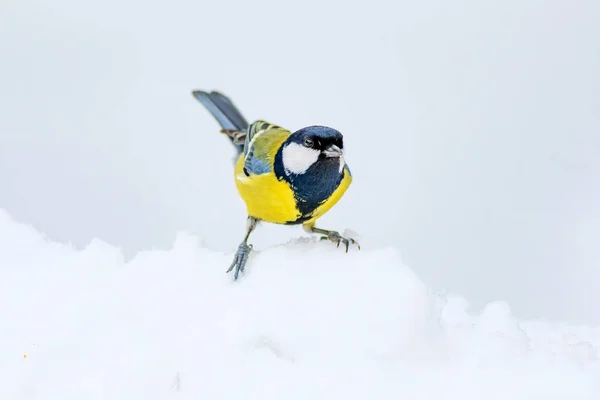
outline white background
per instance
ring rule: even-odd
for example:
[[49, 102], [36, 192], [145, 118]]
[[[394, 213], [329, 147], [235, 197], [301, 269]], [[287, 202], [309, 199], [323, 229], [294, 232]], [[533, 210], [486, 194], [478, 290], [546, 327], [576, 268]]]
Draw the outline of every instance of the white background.
[[[560, 319], [572, 322], [600, 323], [600, 253], [600, 157], [600, 4], [596, 1], [402, 1], [339, 2], [310, 0], [294, 3], [271, 1], [176, 1], [159, 3], [107, 0], [103, 2], [3, 0], [0, 11], [0, 207], [54, 239], [84, 247], [94, 236], [120, 247], [129, 258], [142, 248], [170, 248], [178, 229], [200, 235], [209, 247], [232, 252], [244, 234], [244, 208], [234, 189], [231, 173], [232, 146], [218, 132], [218, 125], [190, 94], [194, 88], [217, 89], [232, 97], [249, 119], [263, 118], [294, 130], [309, 124], [328, 124], [345, 133], [346, 158], [356, 179], [345, 197], [321, 222], [322, 227], [342, 230], [347, 227], [400, 249], [407, 264], [431, 287], [463, 294], [476, 308], [495, 299], [507, 300], [516, 316]], [[253, 241], [258, 249], [304, 233], [298, 228], [268, 226], [257, 231]]]

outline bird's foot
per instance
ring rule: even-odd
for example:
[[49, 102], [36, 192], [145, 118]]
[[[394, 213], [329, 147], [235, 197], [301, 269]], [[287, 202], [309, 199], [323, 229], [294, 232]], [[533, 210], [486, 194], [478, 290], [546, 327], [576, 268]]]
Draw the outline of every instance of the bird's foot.
[[253, 246], [244, 242], [239, 245], [237, 252], [234, 257], [232, 264], [226, 272], [228, 273], [234, 270], [234, 280], [237, 280], [240, 273], [243, 273], [250, 253], [252, 250]]
[[346, 248], [346, 252], [349, 252], [348, 251], [350, 244], [356, 244], [359, 250], [360, 250], [360, 246], [358, 242], [354, 239], [349, 237], [347, 238], [339, 234], [338, 232], [334, 231], [329, 231], [326, 235], [321, 237], [320, 240], [329, 240], [336, 244], [338, 248], [341, 242], [342, 243], [344, 244]]

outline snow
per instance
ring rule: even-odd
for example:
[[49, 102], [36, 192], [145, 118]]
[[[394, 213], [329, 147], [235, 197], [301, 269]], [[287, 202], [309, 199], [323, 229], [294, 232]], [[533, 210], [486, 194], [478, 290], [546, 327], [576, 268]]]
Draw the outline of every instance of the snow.
[[0, 209], [0, 399], [128, 399], [478, 399], [600, 399], [600, 328], [536, 321], [519, 321], [512, 315], [510, 305], [501, 301], [489, 303], [479, 314], [469, 310], [468, 302], [459, 296], [432, 292], [406, 264], [396, 250], [363, 240], [360, 251], [345, 252], [330, 243], [319, 242], [305, 236], [291, 242], [257, 250], [252, 256], [246, 273], [238, 282], [225, 272], [233, 253], [224, 254], [202, 247], [200, 239], [180, 232], [171, 249], [145, 251], [126, 263], [120, 250], [95, 239], [83, 250], [49, 240], [32, 228], [14, 220]]

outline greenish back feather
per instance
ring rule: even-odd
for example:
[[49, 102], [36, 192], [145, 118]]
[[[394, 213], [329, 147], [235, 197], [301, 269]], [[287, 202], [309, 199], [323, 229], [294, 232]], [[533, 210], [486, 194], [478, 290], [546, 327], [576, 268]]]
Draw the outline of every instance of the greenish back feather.
[[251, 124], [248, 129], [244, 145], [244, 151], [245, 163], [244, 161], [245, 173], [248, 175], [252, 174], [257, 175], [268, 173], [272, 171], [275, 155], [283, 142], [291, 135], [290, 131], [262, 120], [258, 120]]

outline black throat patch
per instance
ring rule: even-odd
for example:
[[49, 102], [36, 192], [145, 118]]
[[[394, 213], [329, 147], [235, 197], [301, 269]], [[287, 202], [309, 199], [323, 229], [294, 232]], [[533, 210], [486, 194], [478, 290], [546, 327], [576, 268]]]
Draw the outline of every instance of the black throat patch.
[[286, 174], [283, 163], [282, 154], [282, 148], [277, 153], [274, 162], [274, 171], [277, 178], [285, 181], [289, 184], [293, 191], [297, 207], [301, 214], [297, 220], [288, 222], [288, 224], [297, 224], [302, 223], [310, 219], [314, 210], [326, 201], [337, 189], [343, 178], [343, 169], [340, 173], [340, 159], [336, 158], [326, 158], [321, 155], [317, 161], [303, 174]]

